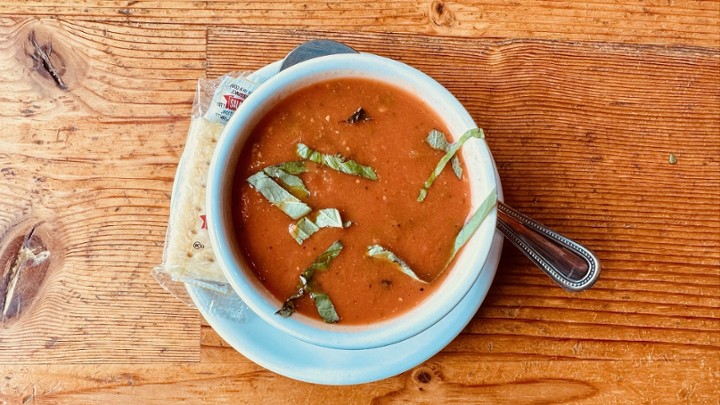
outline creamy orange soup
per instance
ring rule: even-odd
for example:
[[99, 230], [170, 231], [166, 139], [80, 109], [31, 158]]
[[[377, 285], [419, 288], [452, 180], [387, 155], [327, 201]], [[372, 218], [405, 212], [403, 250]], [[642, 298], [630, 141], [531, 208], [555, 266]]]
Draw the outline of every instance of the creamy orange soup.
[[[235, 231], [239, 248], [258, 279], [282, 302], [297, 291], [300, 273], [337, 239], [343, 243], [344, 249], [325, 272], [317, 273], [314, 280], [331, 299], [342, 324], [364, 324], [391, 318], [411, 308], [440, 286], [453, 243], [470, 210], [469, 182], [456, 178], [449, 167], [439, 176], [423, 202], [416, 201], [423, 184], [444, 153], [431, 148], [424, 140], [433, 128], [448, 133], [441, 119], [412, 95], [387, 84], [361, 79], [338, 79], [317, 84], [300, 90], [282, 101], [264, 117], [254, 130], [243, 151], [236, 170], [232, 205]], [[300, 175], [311, 195], [302, 200], [315, 210], [322, 208], [338, 208], [344, 221], [353, 221], [348, 228], [322, 228], [301, 245], [289, 234], [288, 227], [296, 222], [247, 184], [248, 177], [268, 166], [284, 162], [301, 160], [295, 153], [298, 142], [322, 153], [338, 154], [373, 168], [377, 174], [376, 181], [341, 173], [316, 163], [306, 162], [308, 171]], [[422, 284], [401, 273], [392, 262], [367, 257], [367, 246], [380, 244], [404, 260], [421, 279], [434, 282]], [[306, 296], [297, 302], [297, 312], [315, 318], [318, 314], [312, 300]], [[345, 122], [361, 106], [372, 119], [351, 124]]]

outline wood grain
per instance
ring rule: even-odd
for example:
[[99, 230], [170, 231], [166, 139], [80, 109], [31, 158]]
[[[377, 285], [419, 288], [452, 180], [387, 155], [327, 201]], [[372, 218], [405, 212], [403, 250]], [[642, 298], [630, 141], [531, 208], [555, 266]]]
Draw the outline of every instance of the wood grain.
[[349, 387], [336, 387], [312, 385], [280, 377], [255, 365], [218, 341], [209, 338], [215, 334], [210, 329], [204, 334], [201, 363], [176, 365], [155, 364], [127, 366], [119, 365], [77, 366], [69, 365], [33, 366], [34, 373], [23, 372], [28, 368], [6, 367], [9, 377], [0, 382], [0, 390], [9, 401], [68, 404], [92, 404], [110, 399], [115, 403], [125, 403], [143, 399], [145, 403], [172, 403], [203, 400], [209, 403], [246, 403], [311, 404], [321, 400], [342, 404], [379, 403], [446, 403], [455, 404], [478, 403], [508, 404], [525, 403], [537, 404], [558, 403], [713, 403], [717, 395], [710, 381], [717, 381], [718, 362], [637, 360], [631, 361], [557, 360], [549, 361], [527, 357], [521, 360], [506, 359], [490, 354], [486, 357], [477, 352], [462, 354], [444, 352], [406, 373], [379, 382]]
[[[32, 308], [0, 333], [0, 403], [195, 402], [224, 403], [315, 403], [717, 403], [720, 368], [720, 66], [717, 2], [529, 2], [513, 5], [497, 2], [310, 3], [288, 2], [261, 4], [206, 2], [113, 2], [77, 4], [60, 0], [52, 4], [7, 2], [2, 12], [23, 15], [54, 15], [57, 19], [28, 20], [18, 17], [0, 19], [0, 114], [0, 233], [22, 232], [39, 221], [52, 226], [57, 258]], [[560, 290], [509, 245], [504, 250], [497, 279], [480, 311], [458, 338], [437, 356], [398, 377], [355, 387], [324, 387], [292, 381], [260, 368], [236, 352], [192, 312], [159, 288], [147, 271], [159, 262], [167, 215], [168, 195], [187, 129], [189, 111], [197, 77], [254, 69], [279, 58], [302, 40], [317, 37], [337, 38], [359, 49], [398, 59], [428, 72], [455, 93], [487, 133], [509, 204], [595, 249], [603, 261], [604, 272], [594, 289], [577, 295]], [[65, 65], [66, 93], [33, 65], [27, 53], [29, 31], [35, 30], [42, 45], [52, 41], [57, 66]], [[300, 28], [291, 31], [247, 27], [251, 24]]]
[[583, 2], [534, 0], [521, 2], [496, 0], [469, 0], [449, 1], [441, 0], [377, 2], [356, 1], [310, 2], [299, 0], [267, 3], [220, 1], [106, 1], [99, 3], [65, 0], [53, 1], [50, 5], [42, 1], [6, 0], [1, 14], [66, 18], [73, 17], [110, 24], [165, 23], [234, 26], [257, 26], [281, 28], [322, 28], [336, 30], [379, 32], [420, 33], [448, 36], [558, 39], [576, 41], [603, 41], [683, 45], [720, 46], [720, 3], [716, 0], [641, 0], [621, 1], [595, 0]]
[[[187, 128], [187, 111], [197, 77], [203, 74], [204, 32], [183, 31], [176, 46], [164, 47], [163, 29], [127, 29], [121, 34], [108, 34], [95, 23], [0, 19], [0, 36], [9, 39], [0, 46], [0, 67], [3, 91], [0, 95], [0, 121], [4, 130], [0, 142], [0, 236], [21, 237], [39, 223], [50, 254], [48, 272], [39, 286], [33, 278], [19, 278], [18, 291], [23, 291], [21, 312], [0, 326], [0, 364], [96, 363], [150, 363], [156, 361], [191, 361], [199, 359], [197, 313], [169, 296], [150, 275], [150, 270], [160, 262], [169, 206], [168, 196]], [[61, 69], [68, 91], [61, 89], [40, 67], [33, 69], [29, 36], [32, 31], [41, 45], [52, 44], [53, 60]], [[124, 38], [134, 38], [130, 46]]]

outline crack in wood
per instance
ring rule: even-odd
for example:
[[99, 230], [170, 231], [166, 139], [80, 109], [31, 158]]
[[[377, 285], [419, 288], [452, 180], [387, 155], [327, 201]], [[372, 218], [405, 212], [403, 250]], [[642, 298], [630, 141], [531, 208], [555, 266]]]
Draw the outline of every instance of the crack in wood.
[[46, 45], [40, 45], [37, 40], [34, 29], [28, 35], [28, 40], [33, 49], [33, 53], [28, 53], [28, 55], [34, 62], [33, 70], [41, 70], [48, 73], [58, 88], [66, 91], [69, 89], [61, 77], [64, 72], [64, 65], [59, 68], [54, 65], [51, 59], [54, 54], [62, 63], [62, 59], [58, 55], [53, 53], [52, 42], [48, 41]]

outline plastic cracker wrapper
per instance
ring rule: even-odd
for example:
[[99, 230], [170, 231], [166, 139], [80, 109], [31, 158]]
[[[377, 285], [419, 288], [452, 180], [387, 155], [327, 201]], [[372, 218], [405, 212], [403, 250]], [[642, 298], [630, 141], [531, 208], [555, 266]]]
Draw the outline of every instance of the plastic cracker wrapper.
[[184, 288], [186, 283], [225, 293], [231, 290], [215, 257], [210, 241], [205, 213], [206, 183], [210, 161], [219, 137], [225, 125], [238, 107], [257, 86], [245, 73], [232, 73], [215, 80], [199, 80], [197, 91], [193, 106], [191, 122], [184, 150], [179, 163], [172, 194], [170, 216], [166, 236], [162, 264], [153, 270], [153, 274], [163, 287], [184, 301], [190, 303]]

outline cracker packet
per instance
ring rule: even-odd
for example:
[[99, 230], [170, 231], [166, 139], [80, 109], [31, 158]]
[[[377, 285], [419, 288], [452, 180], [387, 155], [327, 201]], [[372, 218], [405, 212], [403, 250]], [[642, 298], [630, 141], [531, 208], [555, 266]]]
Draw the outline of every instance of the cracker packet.
[[217, 80], [199, 80], [191, 117], [191, 122], [185, 146], [177, 170], [171, 200], [170, 214], [164, 247], [162, 263], [153, 269], [153, 275], [165, 289], [184, 301], [190, 303], [185, 288], [185, 283], [228, 294], [231, 290], [215, 257], [209, 237], [205, 212], [205, 189], [210, 161], [219, 137], [224, 127], [234, 112], [258, 85], [243, 72], [225, 74]]

